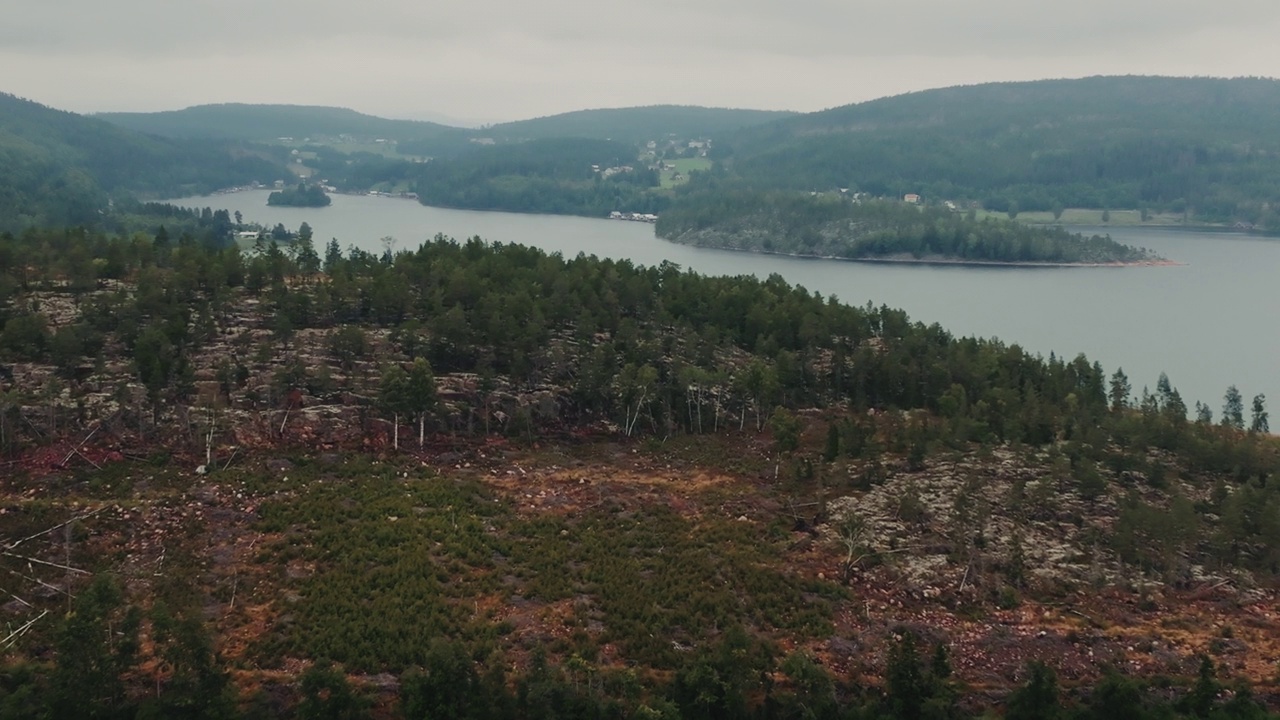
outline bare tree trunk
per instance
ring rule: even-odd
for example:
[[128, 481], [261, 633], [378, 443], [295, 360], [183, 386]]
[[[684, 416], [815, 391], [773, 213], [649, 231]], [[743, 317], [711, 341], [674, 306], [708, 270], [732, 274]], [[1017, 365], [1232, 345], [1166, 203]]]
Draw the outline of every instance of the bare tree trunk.
[[4, 455], [9, 447], [8, 438], [9, 434], [8, 427], [8, 418], [10, 403], [6, 400], [0, 402], [0, 456]]
[[211, 467], [212, 463], [212, 447], [214, 438], [216, 423], [216, 419], [215, 408], [210, 407], [209, 412], [209, 427], [205, 442], [206, 458], [206, 467]]
[[398, 451], [398, 438], [399, 432], [398, 417], [398, 413], [393, 413], [393, 424], [394, 428], [393, 435], [393, 448]]

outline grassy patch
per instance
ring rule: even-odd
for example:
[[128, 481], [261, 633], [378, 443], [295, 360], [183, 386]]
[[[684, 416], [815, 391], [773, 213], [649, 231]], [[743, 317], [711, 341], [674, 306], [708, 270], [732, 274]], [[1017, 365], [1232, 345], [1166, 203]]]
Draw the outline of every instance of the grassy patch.
[[710, 159], [701, 157], [694, 158], [678, 158], [669, 161], [675, 169], [665, 169], [660, 172], [661, 187], [668, 188], [680, 185], [688, 181], [689, 173], [693, 171], [702, 171], [711, 169], [713, 163]]
[[712, 166], [712, 161], [704, 157], [696, 157], [694, 158], [678, 158], [671, 161], [677, 171], [687, 174], [689, 171], [698, 170], [709, 170]]

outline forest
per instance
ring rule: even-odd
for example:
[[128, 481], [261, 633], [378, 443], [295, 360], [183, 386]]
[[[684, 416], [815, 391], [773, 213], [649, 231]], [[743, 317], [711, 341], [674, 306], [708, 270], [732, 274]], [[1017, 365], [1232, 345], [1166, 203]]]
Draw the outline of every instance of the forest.
[[414, 249], [378, 254], [314, 243], [308, 228], [246, 252], [221, 240], [226, 215], [153, 206], [155, 231], [31, 230], [0, 237], [0, 461], [5, 462], [2, 567], [15, 584], [0, 680], [0, 717], [431, 717], [944, 718], [1266, 717], [1275, 695], [1268, 608], [1280, 568], [1280, 448], [1270, 435], [1266, 398], [1228, 387], [1220, 412], [1184, 398], [1164, 375], [1148, 390], [1086, 358], [1037, 357], [1005, 342], [959, 337], [887, 307], [850, 307], [775, 277], [707, 277], [674, 266], [548, 254], [529, 247], [439, 237]]
[[822, 191], [843, 187], [877, 196], [900, 197], [910, 192], [938, 200], [980, 203], [989, 210], [1047, 211], [1062, 207], [1145, 209], [1183, 214], [1197, 222], [1228, 223], [1243, 221], [1273, 229], [1280, 225], [1271, 208], [1277, 189], [1277, 146], [1268, 129], [1280, 110], [1280, 81], [1262, 78], [1093, 77], [1081, 79], [988, 84], [923, 91], [798, 116], [734, 133], [716, 148], [720, 160], [729, 171], [755, 187]]
[[962, 260], [967, 262], [1072, 264], [1149, 262], [1158, 260], [1149, 252], [1123, 245], [1099, 234], [1087, 237], [1058, 228], [1036, 228], [1003, 219], [985, 218], [979, 222], [974, 212], [963, 212], [939, 206], [925, 207], [893, 201], [865, 200], [841, 193], [815, 194], [781, 191], [756, 191], [723, 188], [684, 195], [660, 216], [656, 229], [657, 236], [681, 243], [730, 249], [852, 259]]

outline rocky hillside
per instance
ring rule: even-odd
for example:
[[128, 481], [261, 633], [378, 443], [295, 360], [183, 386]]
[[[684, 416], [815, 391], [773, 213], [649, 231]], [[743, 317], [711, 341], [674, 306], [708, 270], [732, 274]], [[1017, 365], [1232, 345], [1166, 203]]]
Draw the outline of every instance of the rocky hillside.
[[[238, 276], [233, 252], [180, 243], [169, 253], [128, 241], [159, 262], [84, 283], [21, 265], [0, 336], [8, 360], [0, 377], [0, 535], [9, 592], [0, 709], [25, 717], [71, 710], [78, 689], [93, 683], [108, 708], [167, 716], [193, 704], [256, 716], [341, 712], [422, 717], [446, 707], [457, 717], [619, 716], [874, 715], [918, 718], [923, 703], [952, 718], [1039, 701], [1092, 717], [1142, 717], [1144, 712], [1252, 717], [1276, 697], [1275, 499], [1268, 487], [1278, 450], [1257, 411], [1251, 431], [1231, 412], [1222, 424], [1192, 423], [1167, 381], [1133, 406], [1118, 372], [1106, 397], [1101, 370], [1084, 361], [1037, 360], [1000, 345], [951, 338], [885, 310], [867, 316], [771, 281], [702, 278], [670, 268], [637, 269], [595, 260], [553, 260], [525, 248], [438, 242], [391, 259], [331, 256], [327, 272], [306, 272], [306, 246], [251, 254]], [[956, 378], [911, 403], [903, 373], [933, 357]], [[628, 315], [611, 326], [606, 301], [562, 302], [597, 287]], [[448, 296], [442, 311], [397, 317], [394, 309]], [[690, 331], [696, 317], [719, 317], [716, 302], [752, 306]], [[734, 318], [774, 328], [767, 341], [752, 327], [730, 342]], [[848, 347], [814, 328], [839, 321]], [[765, 306], [805, 319], [770, 325]], [[652, 354], [610, 365], [606, 352]], [[325, 321], [362, 306], [365, 320]], [[120, 258], [104, 251], [103, 276]]]

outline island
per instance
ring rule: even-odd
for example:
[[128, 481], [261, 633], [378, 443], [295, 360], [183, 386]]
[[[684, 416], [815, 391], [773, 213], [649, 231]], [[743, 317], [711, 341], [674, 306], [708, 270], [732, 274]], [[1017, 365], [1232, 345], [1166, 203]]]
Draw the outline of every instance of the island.
[[331, 199], [319, 185], [308, 185], [300, 182], [296, 187], [272, 192], [269, 196], [267, 202], [268, 206], [309, 207], [324, 207], [331, 204]]
[[671, 207], [656, 221], [656, 236], [678, 243], [726, 249], [840, 259], [909, 262], [957, 262], [986, 264], [1057, 265], [1103, 265], [1162, 264], [1168, 262], [1148, 251], [1121, 244], [1106, 236], [1071, 233], [1059, 227], [1033, 227], [1003, 219], [976, 217], [975, 213], [895, 201], [854, 198], [838, 193], [805, 193], [785, 191], [730, 190], [689, 196]]

